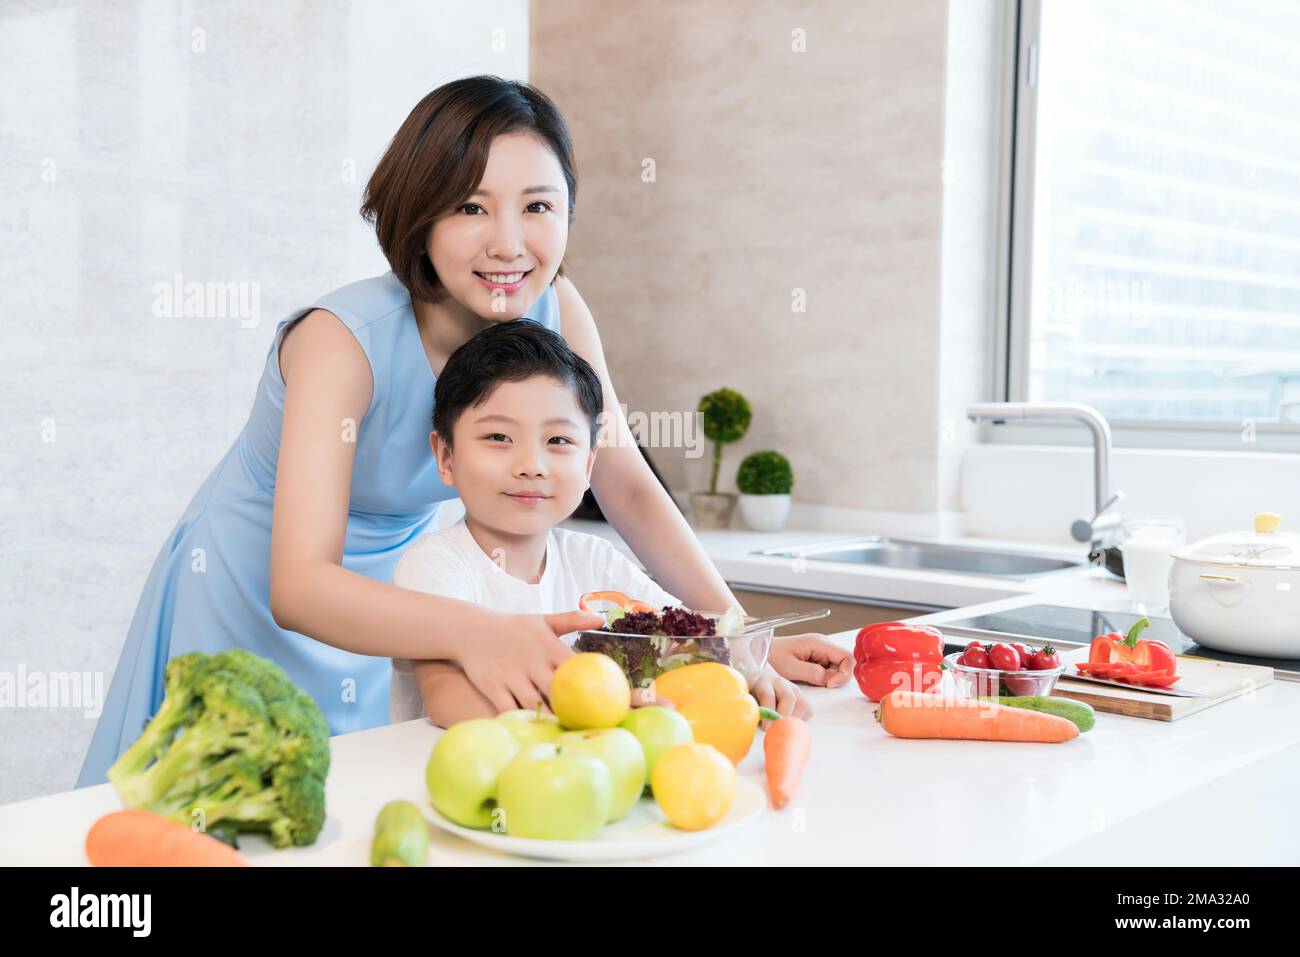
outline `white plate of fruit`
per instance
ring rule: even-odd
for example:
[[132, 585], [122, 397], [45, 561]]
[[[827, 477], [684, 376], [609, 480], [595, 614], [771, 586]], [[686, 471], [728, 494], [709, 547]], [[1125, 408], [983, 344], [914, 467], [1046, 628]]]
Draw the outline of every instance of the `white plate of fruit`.
[[606, 655], [577, 654], [555, 671], [549, 695], [555, 715], [525, 711], [460, 722], [446, 730], [436, 744], [425, 772], [436, 826], [482, 846], [527, 857], [571, 861], [631, 860], [674, 853], [726, 836], [762, 814], [768, 800], [760, 785], [737, 776], [733, 763], [712, 745], [695, 741], [691, 724], [677, 711], [655, 706], [629, 710], [630, 687], [622, 670]]
[[566, 840], [513, 837], [508, 834], [459, 826], [435, 811], [432, 822], [436, 827], [485, 847], [525, 857], [548, 860], [582, 862], [605, 862], [641, 859], [673, 854], [725, 836], [757, 817], [764, 809], [766, 798], [760, 786], [747, 779], [737, 778], [735, 800], [721, 821], [707, 829], [691, 831], [679, 829], [669, 824], [652, 797], [642, 797], [621, 821], [605, 824], [591, 840]]

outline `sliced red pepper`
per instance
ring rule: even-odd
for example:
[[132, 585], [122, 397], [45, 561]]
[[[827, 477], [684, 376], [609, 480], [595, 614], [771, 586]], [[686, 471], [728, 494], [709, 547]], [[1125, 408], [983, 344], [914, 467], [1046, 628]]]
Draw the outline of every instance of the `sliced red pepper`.
[[1168, 687], [1180, 680], [1181, 676], [1169, 674], [1165, 671], [1154, 671], [1150, 672], [1144, 672], [1129, 676], [1123, 680], [1136, 685], [1145, 685], [1155, 687]]
[[593, 605], [615, 605], [622, 608], [628, 612], [647, 612], [656, 610], [650, 605], [642, 601], [634, 599], [622, 592], [613, 590], [607, 590], [587, 593], [581, 596], [578, 603], [581, 610], [594, 613], [603, 614], [606, 609], [602, 608], [594, 608]]
[[1139, 635], [1150, 625], [1150, 620], [1144, 617], [1136, 622], [1125, 636], [1114, 632], [1094, 637], [1089, 650], [1089, 671], [1084, 671], [1100, 677], [1109, 677], [1121, 680], [1132, 674], [1163, 671], [1173, 675], [1177, 670], [1177, 660], [1172, 650], [1164, 643], [1154, 639], [1139, 639]]
[[1089, 663], [1096, 662], [1105, 662], [1110, 660], [1111, 654], [1111, 642], [1113, 637], [1118, 637], [1111, 634], [1095, 637], [1091, 642], [1088, 659]]

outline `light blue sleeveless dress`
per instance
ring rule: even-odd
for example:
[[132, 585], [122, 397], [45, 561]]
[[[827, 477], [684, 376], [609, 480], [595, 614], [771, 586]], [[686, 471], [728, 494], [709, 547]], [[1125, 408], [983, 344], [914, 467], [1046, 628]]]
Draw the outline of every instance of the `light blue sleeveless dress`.
[[[104, 783], [107, 769], [137, 737], [164, 697], [164, 668], [169, 659], [195, 650], [213, 653], [238, 646], [275, 661], [320, 705], [333, 735], [387, 724], [390, 695], [391, 659], [353, 654], [276, 625], [268, 605], [272, 511], [285, 390], [279, 368], [278, 347], [287, 326], [310, 311], [302, 308], [278, 323], [249, 419], [230, 449], [205, 481], [164, 544], [149, 574], [76, 786]], [[435, 380], [419, 332], [408, 292], [391, 272], [336, 289], [313, 305], [339, 316], [360, 342], [372, 369], [373, 398], [358, 426], [342, 567], [388, 583], [404, 548], [432, 524], [439, 502], [456, 497], [456, 490], [441, 483], [429, 442]], [[559, 333], [559, 308], [553, 283], [524, 315]]]

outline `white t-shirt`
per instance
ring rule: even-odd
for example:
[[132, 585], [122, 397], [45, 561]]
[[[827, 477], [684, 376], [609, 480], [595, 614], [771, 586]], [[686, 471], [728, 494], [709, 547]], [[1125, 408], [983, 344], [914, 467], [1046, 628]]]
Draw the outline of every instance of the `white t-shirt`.
[[[548, 533], [545, 565], [539, 582], [531, 585], [509, 574], [481, 549], [463, 519], [449, 527], [420, 536], [401, 557], [394, 571], [394, 584], [409, 589], [474, 602], [498, 612], [512, 614], [550, 614], [577, 610], [580, 595], [599, 590], [616, 590], [654, 606], [681, 605], [680, 600], [665, 591], [611, 543], [600, 537], [556, 527]], [[425, 711], [410, 659], [394, 659], [389, 721], [396, 722], [420, 718]]]

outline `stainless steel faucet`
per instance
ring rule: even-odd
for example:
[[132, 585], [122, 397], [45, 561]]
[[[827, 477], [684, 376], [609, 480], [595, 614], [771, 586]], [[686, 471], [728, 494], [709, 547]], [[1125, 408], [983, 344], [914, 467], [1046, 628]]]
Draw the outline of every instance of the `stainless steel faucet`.
[[1111, 443], [1110, 428], [1104, 416], [1093, 407], [1077, 403], [1037, 403], [1009, 402], [1005, 403], [976, 403], [967, 406], [967, 416], [972, 420], [986, 419], [1001, 422], [1011, 419], [1033, 419], [1078, 421], [1088, 426], [1092, 434], [1094, 453], [1094, 513], [1091, 519], [1078, 519], [1071, 524], [1071, 535], [1077, 541], [1090, 543], [1094, 554], [1098, 554], [1122, 522], [1121, 516], [1109, 509], [1124, 496], [1119, 490], [1111, 491], [1109, 470]]

